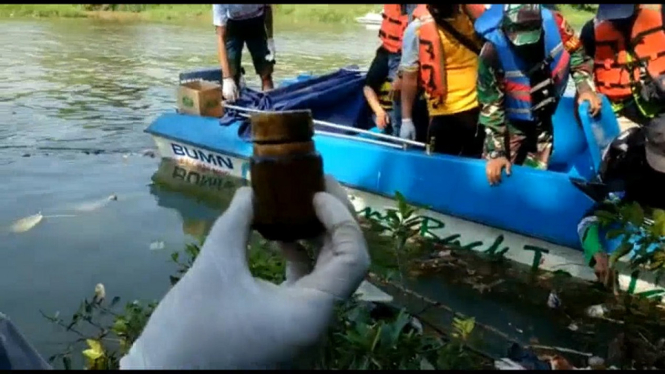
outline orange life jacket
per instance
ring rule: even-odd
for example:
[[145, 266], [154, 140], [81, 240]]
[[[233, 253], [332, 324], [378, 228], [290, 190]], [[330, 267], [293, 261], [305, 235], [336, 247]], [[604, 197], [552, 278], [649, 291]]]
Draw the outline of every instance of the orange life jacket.
[[[419, 74], [419, 80], [424, 89], [430, 97], [445, 97], [447, 84], [446, 80], [445, 61], [443, 53], [443, 47], [436, 22], [432, 18], [426, 4], [419, 4], [413, 12], [413, 18], [418, 19], [422, 22], [419, 32], [419, 61], [420, 65]], [[469, 19], [471, 25], [470, 30], [474, 30], [472, 24], [476, 17], [471, 14], [469, 4], [462, 7]], [[472, 10], [477, 15], [479, 8], [476, 7]], [[475, 38], [468, 38], [476, 42]], [[485, 8], [482, 5], [483, 13]]]
[[384, 9], [382, 13], [383, 20], [379, 32], [379, 36], [382, 41], [384, 49], [392, 53], [396, 53], [402, 50], [402, 36], [409, 22], [408, 15], [402, 13], [402, 5], [398, 4], [384, 4]]
[[[615, 28], [611, 21], [605, 21], [597, 22], [594, 28], [595, 49], [594, 62], [594, 76], [598, 92], [604, 94], [613, 102], [620, 102], [632, 96], [631, 82], [641, 82], [640, 65], [638, 61], [646, 64], [646, 73], [665, 89], [663, 85], [665, 72], [665, 35], [661, 5], [641, 5], [633, 25], [629, 41], [625, 40], [623, 34]], [[631, 54], [630, 61], [628, 56], [629, 52]]]
[[484, 4], [467, 4], [463, 5], [466, 12], [470, 17], [473, 21], [474, 21], [482, 15], [486, 10], [486, 8]]

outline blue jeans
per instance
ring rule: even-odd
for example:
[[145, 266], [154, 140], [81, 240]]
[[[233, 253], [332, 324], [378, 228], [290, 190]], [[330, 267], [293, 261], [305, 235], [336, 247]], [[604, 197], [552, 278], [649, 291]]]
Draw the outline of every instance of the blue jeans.
[[225, 42], [229, 64], [230, 73], [238, 83], [240, 76], [242, 51], [245, 44], [246, 44], [251, 56], [256, 73], [263, 78], [270, 76], [273, 71], [273, 67], [274, 63], [267, 61], [265, 58], [269, 53], [267, 42], [267, 37], [264, 23], [265, 20], [263, 16], [242, 20], [228, 20], [226, 28]]
[[[401, 98], [398, 94], [393, 101], [393, 108], [389, 114], [394, 136], [399, 136], [401, 125], [401, 118], [402, 114], [401, 109]], [[389, 71], [388, 75], [389, 79], [393, 80], [397, 79], [397, 74], [401, 57], [401, 53], [390, 53], [388, 59]]]

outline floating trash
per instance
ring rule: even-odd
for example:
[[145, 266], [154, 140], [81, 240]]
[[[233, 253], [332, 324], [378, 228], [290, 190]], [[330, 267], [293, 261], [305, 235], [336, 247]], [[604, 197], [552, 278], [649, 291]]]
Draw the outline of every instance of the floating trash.
[[593, 305], [586, 309], [586, 312], [587, 316], [594, 318], [598, 318], [602, 317], [609, 311], [605, 305], [601, 304], [597, 305]]
[[561, 305], [561, 301], [556, 292], [555, 291], [551, 291], [548, 297], [547, 304], [548, 307], [554, 309], [559, 308]]
[[105, 206], [112, 201], [117, 201], [118, 199], [117, 195], [114, 194], [102, 199], [90, 202], [83, 203], [74, 207], [74, 211], [85, 212], [90, 212], [101, 208]]
[[150, 244], [149, 248], [152, 252], [152, 250], [160, 250], [164, 249], [165, 245], [166, 244], [162, 241], [155, 241], [151, 243]]
[[95, 294], [94, 299], [96, 302], [100, 302], [104, 300], [105, 296], [106, 296], [105, 287], [102, 283], [98, 283], [95, 287]]
[[601, 370], [605, 369], [605, 362], [603, 358], [596, 356], [594, 356], [589, 358], [588, 363], [590, 369], [593, 370]]
[[22, 233], [28, 231], [33, 228], [37, 225], [43, 220], [44, 217], [41, 211], [36, 214], [20, 219], [13, 223], [10, 228], [12, 232], [18, 233]]
[[511, 360], [507, 358], [501, 358], [503, 359], [496, 360], [494, 363], [494, 367], [498, 370], [527, 370], [526, 368]]

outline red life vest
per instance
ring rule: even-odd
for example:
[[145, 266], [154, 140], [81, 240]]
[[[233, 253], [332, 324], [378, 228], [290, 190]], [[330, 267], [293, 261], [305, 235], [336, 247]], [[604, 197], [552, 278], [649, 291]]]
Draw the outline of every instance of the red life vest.
[[402, 13], [402, 5], [398, 4], [384, 4], [384, 9], [382, 13], [383, 20], [379, 32], [379, 36], [382, 41], [384, 49], [392, 53], [396, 53], [401, 51], [402, 45], [402, 36], [409, 22], [408, 15]]
[[[594, 77], [598, 92], [604, 94], [613, 102], [619, 102], [632, 97], [631, 80], [638, 83], [642, 80], [638, 60], [646, 64], [646, 73], [664, 88], [663, 82], [665, 71], [665, 35], [661, 5], [641, 5], [631, 31], [630, 40], [626, 40], [621, 32], [615, 28], [611, 21], [602, 21], [597, 23], [594, 28], [595, 49], [594, 62]], [[632, 62], [627, 61], [630, 52]]]

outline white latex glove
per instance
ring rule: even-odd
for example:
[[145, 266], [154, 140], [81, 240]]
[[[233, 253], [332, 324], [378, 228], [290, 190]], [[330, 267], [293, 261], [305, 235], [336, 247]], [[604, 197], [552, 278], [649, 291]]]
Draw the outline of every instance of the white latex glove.
[[399, 137], [404, 139], [415, 140], [416, 134], [416, 130], [414, 125], [412, 119], [408, 118], [402, 118], [402, 120]]
[[247, 187], [239, 188], [226, 212], [216, 221], [192, 267], [166, 295], [153, 313], [141, 335], [120, 362], [121, 369], [260, 369], [289, 367], [320, 341], [332, 319], [335, 300], [346, 299], [356, 290], [368, 271], [370, 261], [363, 234], [349, 210], [352, 206], [342, 188], [334, 179], [327, 177], [326, 188], [330, 193], [317, 193], [313, 201], [316, 214], [327, 230], [321, 239], [322, 245], [313, 271], [305, 276], [308, 267], [303, 263], [293, 263], [291, 259], [300, 260], [304, 256], [288, 251], [295, 246], [283, 244], [287, 258], [287, 280], [280, 285], [253, 278], [249, 271], [246, 256], [252, 218], [253, 191]]
[[229, 78], [223, 78], [222, 92], [224, 99], [230, 103], [231, 103], [238, 99], [239, 95], [238, 89], [233, 78], [229, 76]]
[[275, 60], [276, 55], [276, 51], [273, 37], [266, 40], [268, 41], [267, 42], [268, 51], [269, 53], [265, 56], [266, 60], [270, 62], [274, 62]]

